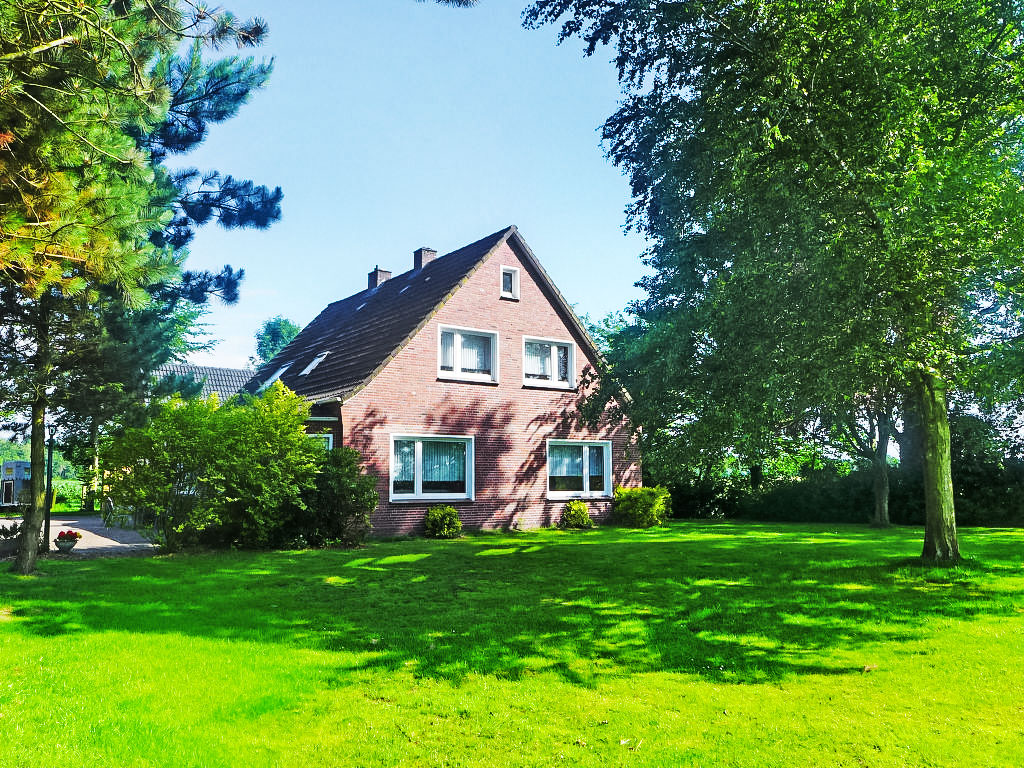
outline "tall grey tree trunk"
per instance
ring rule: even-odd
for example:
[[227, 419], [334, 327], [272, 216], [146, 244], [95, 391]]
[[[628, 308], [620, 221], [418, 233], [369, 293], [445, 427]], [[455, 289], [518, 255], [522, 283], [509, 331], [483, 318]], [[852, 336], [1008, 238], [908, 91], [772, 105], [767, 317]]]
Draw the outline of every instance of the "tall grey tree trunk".
[[45, 392], [38, 392], [32, 401], [31, 415], [30, 463], [31, 469], [30, 488], [31, 504], [26, 513], [20, 534], [17, 553], [12, 569], [16, 573], [27, 575], [35, 570], [38, 553], [40, 532], [45, 512], [45, 423], [46, 401]]
[[890, 485], [887, 459], [887, 455], [883, 455], [880, 460], [876, 458], [872, 460], [872, 470], [874, 509], [872, 524], [877, 527], [890, 527], [889, 506]]
[[900, 458], [900, 468], [906, 472], [907, 476], [920, 475], [923, 471], [923, 457], [924, 451], [923, 428], [920, 411], [919, 394], [915, 392], [902, 398], [901, 409], [903, 428], [901, 432], [896, 433], [896, 440], [899, 446]]
[[945, 384], [938, 376], [928, 373], [920, 374], [918, 382], [918, 393], [923, 436], [923, 474], [925, 505], [925, 533], [922, 558], [941, 563], [957, 562], [960, 557], [957, 537], [951, 468], [951, 452]]
[[44, 294], [40, 299], [35, 320], [36, 349], [32, 361], [34, 384], [31, 407], [30, 468], [31, 473], [30, 484], [31, 505], [26, 512], [18, 543], [18, 549], [11, 570], [17, 573], [26, 575], [34, 572], [38, 555], [40, 533], [45, 513], [45, 460], [47, 392], [52, 370], [52, 353], [49, 343], [50, 319], [48, 297]]

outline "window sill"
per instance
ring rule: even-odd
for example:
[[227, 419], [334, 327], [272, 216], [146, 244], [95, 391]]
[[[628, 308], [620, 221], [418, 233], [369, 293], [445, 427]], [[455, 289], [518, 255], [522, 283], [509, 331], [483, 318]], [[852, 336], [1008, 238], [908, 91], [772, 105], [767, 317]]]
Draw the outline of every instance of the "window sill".
[[573, 384], [546, 382], [537, 380], [523, 381], [523, 388], [568, 391], [574, 391], [578, 388]]
[[439, 494], [435, 495], [409, 496], [389, 497], [389, 503], [413, 503], [436, 502], [473, 502], [475, 498], [465, 495], [456, 495]]
[[500, 294], [499, 298], [502, 300], [510, 301], [519, 302], [521, 297], [510, 294]]
[[495, 386], [499, 384], [498, 380], [490, 378], [464, 376], [460, 376], [456, 374], [444, 373], [437, 376], [437, 381], [444, 381], [464, 383], [490, 385]]
[[547, 500], [558, 501], [578, 499], [583, 500], [611, 500], [612, 496], [603, 492], [553, 492], [549, 491], [546, 496]]

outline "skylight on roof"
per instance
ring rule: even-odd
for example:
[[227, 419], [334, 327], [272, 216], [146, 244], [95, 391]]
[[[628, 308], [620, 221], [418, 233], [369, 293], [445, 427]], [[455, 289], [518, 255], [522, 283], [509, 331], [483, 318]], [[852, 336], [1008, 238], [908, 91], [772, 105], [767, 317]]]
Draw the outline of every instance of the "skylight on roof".
[[307, 375], [317, 367], [325, 358], [330, 352], [325, 351], [317, 354], [313, 359], [299, 374], [301, 376]]
[[403, 293], [408, 290], [410, 286], [408, 284], [400, 289], [399, 293]]
[[356, 309], [356, 311], [358, 311], [364, 308], [367, 304], [367, 302], [362, 302]]
[[262, 392], [281, 377], [287, 369], [291, 366], [291, 362], [290, 362], [283, 365], [269, 378], [259, 387], [258, 392]]

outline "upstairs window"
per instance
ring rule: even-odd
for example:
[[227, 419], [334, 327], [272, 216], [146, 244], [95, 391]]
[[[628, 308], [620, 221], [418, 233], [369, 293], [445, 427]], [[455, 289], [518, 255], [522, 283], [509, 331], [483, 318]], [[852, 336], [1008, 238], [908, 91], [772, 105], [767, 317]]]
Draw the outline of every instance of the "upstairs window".
[[519, 300], [520, 289], [519, 268], [502, 266], [501, 271], [501, 277], [500, 296], [503, 298]]
[[595, 442], [561, 441], [548, 441], [548, 494], [550, 498], [606, 497], [611, 496], [611, 443], [607, 441]]
[[570, 388], [574, 385], [575, 345], [569, 342], [528, 338], [524, 338], [524, 385]]
[[439, 377], [489, 382], [497, 382], [497, 334], [492, 332], [448, 327], [441, 327], [439, 343]]

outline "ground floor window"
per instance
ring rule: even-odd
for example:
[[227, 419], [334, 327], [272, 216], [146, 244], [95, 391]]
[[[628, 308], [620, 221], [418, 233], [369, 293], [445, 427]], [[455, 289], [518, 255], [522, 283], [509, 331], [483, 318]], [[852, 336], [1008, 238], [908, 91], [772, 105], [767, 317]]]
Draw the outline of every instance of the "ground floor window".
[[550, 440], [548, 444], [548, 495], [555, 498], [590, 497], [603, 497], [611, 495], [611, 443], [607, 441], [596, 442], [564, 441]]
[[307, 436], [312, 440], [321, 442], [328, 451], [333, 449], [333, 434], [329, 433], [320, 433], [318, 434], [311, 434]]
[[443, 500], [472, 499], [474, 469], [473, 438], [468, 436], [414, 435], [392, 436], [390, 479], [390, 500], [434, 499]]

